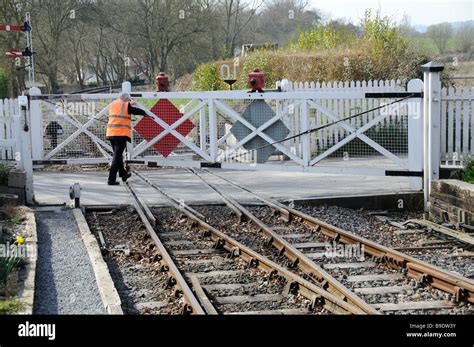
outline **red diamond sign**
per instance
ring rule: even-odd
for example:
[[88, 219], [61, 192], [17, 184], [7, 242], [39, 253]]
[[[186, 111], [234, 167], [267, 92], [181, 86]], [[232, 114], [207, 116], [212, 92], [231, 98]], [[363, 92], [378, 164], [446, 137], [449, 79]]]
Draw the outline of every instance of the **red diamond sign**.
[[[184, 116], [168, 99], [161, 99], [152, 107], [151, 112], [168, 124], [170, 126]], [[140, 136], [144, 138], [146, 141], [150, 142], [162, 132], [164, 131], [164, 128], [157, 123], [149, 116], [145, 116], [136, 124], [134, 128]], [[180, 141], [173, 134], [168, 134], [155, 144], [154, 144], [153, 148], [167, 158], [171, 152], [179, 145]], [[183, 136], [187, 136], [192, 131], [195, 125], [188, 119], [174, 129]]]

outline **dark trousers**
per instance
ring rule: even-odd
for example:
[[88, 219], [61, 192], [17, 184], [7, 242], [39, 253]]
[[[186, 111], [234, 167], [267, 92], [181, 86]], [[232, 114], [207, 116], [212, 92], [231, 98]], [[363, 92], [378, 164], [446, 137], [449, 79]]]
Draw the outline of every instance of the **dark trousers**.
[[112, 164], [110, 169], [108, 181], [111, 182], [115, 182], [117, 177], [118, 172], [120, 177], [125, 176], [127, 172], [124, 167], [123, 158], [123, 153], [126, 147], [127, 140], [123, 139], [112, 139], [110, 140], [113, 150], [113, 157]]

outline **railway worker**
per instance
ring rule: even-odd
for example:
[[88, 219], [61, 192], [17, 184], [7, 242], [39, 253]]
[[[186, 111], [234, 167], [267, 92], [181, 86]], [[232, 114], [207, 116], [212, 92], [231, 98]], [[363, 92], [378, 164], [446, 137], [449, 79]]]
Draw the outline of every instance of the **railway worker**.
[[106, 138], [110, 141], [113, 149], [113, 158], [109, 173], [108, 181], [108, 185], [112, 186], [121, 184], [117, 180], [117, 172], [124, 183], [131, 177], [131, 173], [127, 172], [124, 166], [123, 157], [124, 150], [126, 149], [127, 142], [131, 142], [132, 132], [132, 124], [131, 115], [138, 115], [145, 116], [146, 112], [140, 108], [134, 107], [129, 93], [123, 92], [109, 107], [109, 111]]

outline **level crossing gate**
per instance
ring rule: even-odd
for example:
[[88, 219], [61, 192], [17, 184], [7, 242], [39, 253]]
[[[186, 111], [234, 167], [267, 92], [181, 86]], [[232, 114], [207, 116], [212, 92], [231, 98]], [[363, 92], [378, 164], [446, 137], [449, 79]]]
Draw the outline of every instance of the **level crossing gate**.
[[[242, 91], [142, 93], [131, 91], [129, 83], [124, 83], [123, 90], [131, 93], [138, 106], [146, 110], [149, 118], [133, 117], [133, 141], [128, 148], [127, 158], [129, 162], [184, 167], [214, 166], [229, 169], [252, 170], [273, 170], [378, 175], [396, 175], [419, 176], [421, 172], [422, 94], [423, 83], [417, 79], [409, 82], [405, 91], [393, 92], [342, 91], [249, 93]], [[30, 94], [32, 127], [32, 154], [35, 164], [86, 164], [109, 163], [113, 149], [105, 138], [109, 105], [119, 94], [41, 95], [35, 87]], [[325, 128], [312, 132], [307, 131], [321, 126]]]
[[[432, 116], [441, 110], [436, 104], [438, 72], [426, 72], [427, 76], [436, 75], [424, 83], [419, 79], [375, 89], [358, 83], [353, 86], [341, 84], [331, 90], [297, 91], [280, 85], [281, 91], [249, 93], [245, 91], [179, 92], [133, 92], [128, 81], [123, 84], [122, 91], [129, 92], [139, 107], [146, 110], [148, 117], [143, 118], [139, 116], [133, 118], [133, 138], [127, 149], [127, 160], [131, 163], [179, 167], [217, 167], [225, 169], [301, 172], [389, 176], [407, 176], [413, 189], [428, 189], [423, 176], [431, 172], [429, 179], [435, 179], [440, 160], [428, 150], [428, 142], [436, 138], [436, 130], [439, 126]], [[103, 94], [43, 95], [38, 88], [31, 88], [27, 110], [30, 133], [30, 145], [32, 165], [67, 164], [105, 164], [111, 161], [112, 148], [105, 137], [109, 104], [118, 97], [119, 93]]]

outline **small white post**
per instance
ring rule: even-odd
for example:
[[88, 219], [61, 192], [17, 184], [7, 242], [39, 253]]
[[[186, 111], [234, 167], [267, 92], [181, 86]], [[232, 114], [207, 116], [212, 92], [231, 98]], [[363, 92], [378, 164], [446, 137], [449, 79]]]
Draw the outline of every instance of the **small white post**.
[[34, 191], [33, 184], [33, 168], [32, 145], [32, 138], [31, 134], [34, 128], [28, 123], [28, 106], [20, 104], [19, 107], [19, 111], [20, 137], [20, 148], [16, 150], [20, 150], [19, 158], [21, 162], [20, 165], [25, 172], [26, 175], [25, 190], [26, 203], [30, 205], [33, 204]]
[[433, 62], [429, 62], [421, 67], [424, 74], [424, 146], [424, 189], [425, 211], [429, 211], [430, 204], [429, 200], [431, 191], [431, 181], [439, 179], [440, 163], [440, 144], [441, 134], [440, 130], [441, 94], [441, 86], [440, 73], [444, 70], [444, 66]]
[[[310, 162], [311, 158], [310, 147], [310, 134], [306, 134], [301, 136], [301, 141], [302, 157], [304, 164], [304, 166], [308, 166]], [[300, 114], [301, 118], [301, 127], [300, 132], [304, 132], [309, 130], [309, 124], [308, 107], [307, 100], [304, 100], [301, 104]]]
[[203, 151], [207, 151], [207, 122], [205, 108], [203, 108], [199, 111], [200, 117], [199, 117], [200, 137], [200, 147]]
[[214, 102], [212, 98], [209, 98], [208, 104], [209, 112], [209, 125], [210, 147], [210, 155], [212, 163], [217, 161], [217, 126], [217, 119], [215, 106]]
[[[21, 117], [20, 113], [16, 115], [14, 115], [13, 120], [14, 131], [15, 137], [15, 152], [16, 168], [19, 170], [24, 170], [24, 167], [22, 157], [22, 139], [21, 141], [22, 134]], [[20, 108], [21, 110], [21, 105]]]
[[[125, 160], [126, 161], [133, 159], [131, 158], [133, 151], [133, 145], [134, 141], [133, 136], [133, 130], [131, 133], [131, 143], [128, 143], [126, 144], [127, 152]], [[130, 82], [127, 81], [122, 83], [122, 92], [125, 92], [130, 94], [132, 91], [132, 87]]]
[[[421, 172], [423, 169], [423, 99], [419, 98], [411, 98], [406, 101], [408, 105], [408, 167], [410, 172]], [[424, 85], [422, 80], [418, 79], [410, 80], [407, 86], [407, 92], [419, 93], [423, 92]], [[411, 189], [422, 190], [423, 188], [423, 181], [422, 177], [410, 177], [409, 182]]]
[[[41, 108], [41, 100], [30, 100], [30, 120], [31, 132], [32, 154], [33, 160], [44, 160], [43, 140], [44, 136], [43, 132], [43, 116]], [[41, 90], [36, 87], [32, 87], [29, 91], [29, 96], [37, 96], [41, 95]]]

